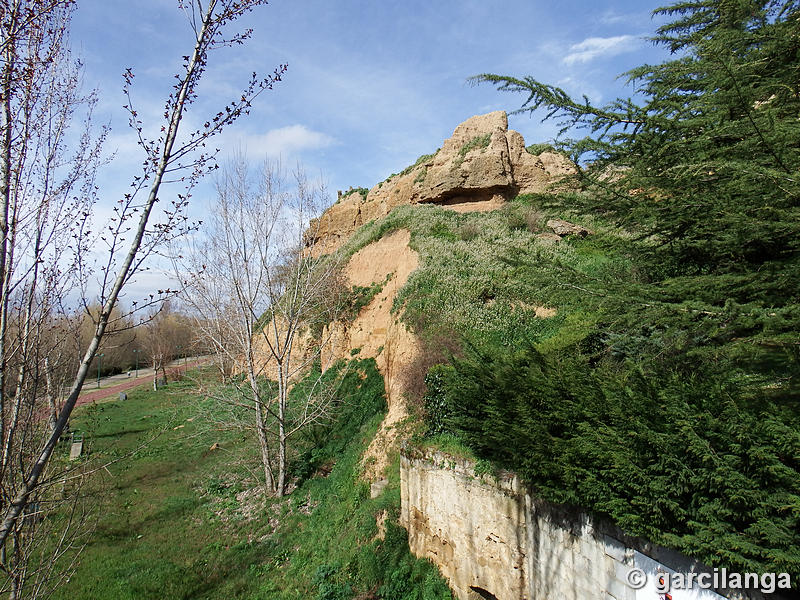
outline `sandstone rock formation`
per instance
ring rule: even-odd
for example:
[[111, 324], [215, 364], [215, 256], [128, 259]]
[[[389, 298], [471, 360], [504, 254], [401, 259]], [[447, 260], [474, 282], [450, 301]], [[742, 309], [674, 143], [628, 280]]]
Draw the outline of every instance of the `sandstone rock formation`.
[[331, 253], [344, 243], [355, 230], [365, 223], [384, 216], [397, 206], [406, 204], [435, 203], [459, 211], [493, 210], [518, 194], [543, 192], [555, 181], [575, 171], [571, 162], [561, 154], [547, 152], [537, 155], [528, 154], [522, 134], [508, 129], [508, 120], [505, 112], [498, 111], [483, 115], [474, 116], [458, 126], [452, 135], [435, 154], [421, 157], [417, 163], [373, 187], [364, 198], [358, 191], [342, 196], [309, 231], [314, 231], [313, 254]]
[[547, 221], [546, 225], [553, 230], [554, 233], [559, 236], [566, 236], [575, 235], [579, 237], [585, 237], [593, 233], [592, 231], [581, 226], [559, 219], [552, 219]]

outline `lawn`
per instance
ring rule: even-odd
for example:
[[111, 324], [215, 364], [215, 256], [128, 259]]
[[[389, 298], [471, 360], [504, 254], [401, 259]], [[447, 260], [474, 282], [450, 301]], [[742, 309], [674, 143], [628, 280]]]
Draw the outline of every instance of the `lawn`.
[[[306, 472], [306, 479], [286, 499], [265, 498], [253, 474], [258, 472], [255, 445], [246, 433], [219, 428], [214, 418], [217, 409], [198, 389], [209, 381], [178, 381], [159, 391], [135, 390], [126, 399], [82, 407], [72, 423], [86, 435], [86, 460], [101, 465], [91, 487], [97, 509], [96, 529], [82, 555], [76, 572], [54, 597], [67, 600], [226, 599], [232, 598], [345, 600], [350, 598], [441, 599], [452, 597], [433, 565], [410, 556], [404, 530], [395, 524], [399, 509], [399, 476], [395, 460], [387, 490], [377, 499], [370, 499], [368, 483], [360, 479], [360, 456], [383, 417], [382, 379], [371, 361], [354, 361], [359, 367], [353, 372], [339, 421], [327, 426], [324, 446], [304, 446], [294, 459], [295, 472]], [[387, 517], [381, 536], [376, 521], [378, 515]]]

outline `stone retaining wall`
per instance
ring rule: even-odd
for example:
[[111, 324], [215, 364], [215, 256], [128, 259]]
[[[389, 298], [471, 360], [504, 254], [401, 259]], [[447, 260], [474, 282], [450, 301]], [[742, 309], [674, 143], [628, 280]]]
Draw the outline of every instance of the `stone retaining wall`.
[[[659, 600], [654, 581], [658, 573], [709, 573], [708, 567], [678, 553], [626, 535], [611, 524], [600, 521], [579, 510], [546, 502], [531, 495], [514, 474], [476, 475], [474, 463], [436, 451], [414, 452], [405, 449], [401, 458], [401, 524], [408, 530], [410, 550], [417, 556], [429, 559], [437, 565], [459, 600]], [[720, 589], [672, 592], [680, 600], [764, 599], [759, 592], [743, 593]], [[632, 568], [642, 569], [648, 576], [648, 586], [635, 591], [626, 581]], [[777, 593], [768, 597], [776, 600], [783, 597]]]

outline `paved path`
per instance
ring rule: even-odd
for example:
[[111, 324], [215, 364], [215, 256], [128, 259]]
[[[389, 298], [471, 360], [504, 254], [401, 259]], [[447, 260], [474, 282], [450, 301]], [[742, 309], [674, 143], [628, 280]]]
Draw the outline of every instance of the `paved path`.
[[[112, 397], [118, 397], [119, 393], [127, 391], [133, 388], [145, 385], [152, 385], [152, 369], [149, 374], [141, 375], [137, 378], [128, 378], [124, 375], [101, 379], [101, 387], [97, 389], [91, 389], [95, 384], [84, 383], [84, 389], [77, 400], [76, 407], [101, 400]], [[172, 363], [167, 368], [167, 379], [173, 378], [189, 369], [204, 364], [208, 361], [208, 357], [201, 357], [184, 364], [179, 360]], [[116, 380], [121, 382], [108, 384]]]

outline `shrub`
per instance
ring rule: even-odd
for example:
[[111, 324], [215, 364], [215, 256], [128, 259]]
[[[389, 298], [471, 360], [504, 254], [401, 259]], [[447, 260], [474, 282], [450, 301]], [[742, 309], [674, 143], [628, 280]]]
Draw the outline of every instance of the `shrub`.
[[474, 221], [467, 221], [467, 222], [458, 227], [457, 234], [462, 241], [470, 241], [480, 236], [481, 232], [481, 228], [478, 222]]
[[448, 422], [451, 415], [447, 402], [445, 378], [452, 373], [452, 366], [439, 364], [431, 367], [424, 379], [426, 391], [423, 399], [424, 413], [426, 428], [426, 436], [430, 437], [451, 432]]
[[536, 143], [526, 147], [526, 151], [530, 154], [537, 156], [545, 152], [550, 152], [555, 153], [559, 151], [551, 144], [547, 143]]
[[528, 230], [532, 233], [537, 233], [542, 231], [544, 222], [546, 217], [543, 212], [530, 206], [524, 213], [524, 217]]

